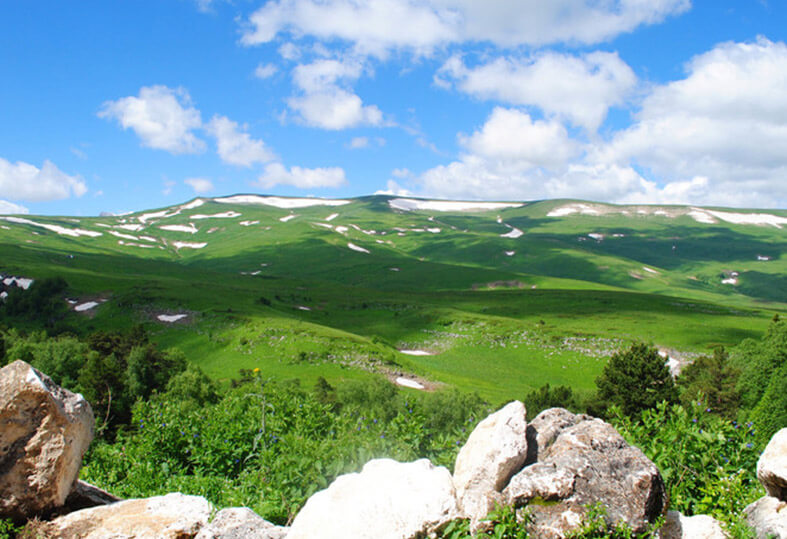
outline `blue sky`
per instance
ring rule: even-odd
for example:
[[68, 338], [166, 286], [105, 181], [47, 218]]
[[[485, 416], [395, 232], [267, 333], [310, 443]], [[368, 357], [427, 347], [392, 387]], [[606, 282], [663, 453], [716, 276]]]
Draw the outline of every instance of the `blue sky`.
[[195, 197], [251, 192], [301, 196], [349, 197], [382, 192], [438, 198], [505, 200], [576, 198], [623, 203], [669, 203], [742, 207], [787, 208], [787, 3], [773, 0], [550, 0], [157, 0], [132, 2], [7, 0], [0, 2], [0, 212], [84, 215], [168, 206]]

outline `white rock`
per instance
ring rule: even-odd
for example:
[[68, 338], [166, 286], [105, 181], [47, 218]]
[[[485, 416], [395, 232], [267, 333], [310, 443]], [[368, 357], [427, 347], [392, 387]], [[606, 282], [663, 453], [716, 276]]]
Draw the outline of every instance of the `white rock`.
[[757, 476], [760, 482], [765, 488], [769, 495], [779, 499], [783, 501], [787, 501], [787, 428], [783, 428], [773, 436], [759, 459], [757, 466]]
[[744, 512], [747, 522], [755, 531], [758, 539], [767, 539], [771, 538], [780, 539], [787, 539], [787, 502], [782, 501], [770, 496], [765, 496], [745, 508]]
[[360, 473], [347, 474], [339, 477], [326, 489], [313, 495], [295, 518], [287, 539], [346, 539], [406, 539], [424, 536], [458, 517], [458, 509], [450, 473], [446, 468], [433, 466], [428, 460], [423, 459], [410, 463], [401, 463], [388, 459], [379, 459], [368, 462]]
[[514, 401], [480, 422], [458, 454], [453, 477], [459, 505], [464, 515], [471, 518], [474, 523], [486, 516], [499, 498], [499, 494], [514, 474], [520, 470], [527, 456], [526, 423], [526, 411], [523, 402]]
[[195, 539], [283, 539], [287, 534], [289, 528], [277, 526], [265, 520], [250, 509], [245, 507], [223, 509], [218, 512], [213, 520], [196, 535]]
[[90, 406], [82, 396], [60, 388], [48, 377], [21, 360], [0, 369], [0, 517], [27, 518], [62, 506], [76, 481], [83, 456], [93, 437], [94, 417]]
[[661, 539], [726, 539], [726, 535], [718, 521], [707, 515], [696, 515], [691, 517], [687, 517], [676, 511], [668, 511], [664, 525], [661, 529]]
[[49, 526], [49, 537], [67, 539], [78, 537], [82, 539], [181, 539], [193, 537], [207, 524], [212, 510], [211, 504], [202, 497], [172, 493], [164, 496], [127, 500], [113, 504], [80, 510], [53, 520]]

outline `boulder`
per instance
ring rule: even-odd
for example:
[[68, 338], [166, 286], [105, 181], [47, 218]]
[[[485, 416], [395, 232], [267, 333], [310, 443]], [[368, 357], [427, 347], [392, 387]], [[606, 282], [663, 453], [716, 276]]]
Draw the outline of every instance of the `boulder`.
[[48, 377], [22, 361], [16, 361], [0, 369], [0, 517], [8, 517], [19, 520], [48, 513], [63, 505], [77, 479], [83, 456], [92, 440], [94, 419], [90, 406], [82, 396], [59, 387]]
[[200, 530], [195, 539], [284, 539], [289, 531], [286, 527], [277, 526], [265, 520], [250, 509], [245, 507], [223, 509], [218, 512], [212, 521]]
[[[573, 420], [563, 411], [548, 410], [531, 422], [534, 430], [543, 429], [548, 435], [542, 436], [543, 446], [539, 445], [537, 460], [513, 477], [503, 492], [504, 502], [518, 507], [529, 504], [529, 510], [533, 519], [529, 527], [532, 535], [541, 538], [561, 538], [579, 525], [589, 506], [600, 504], [606, 511], [606, 518], [610, 524], [624, 522], [638, 532], [642, 532], [664, 512], [667, 501], [666, 489], [657, 467], [637, 448], [629, 445], [612, 426], [601, 420], [578, 416]], [[541, 434], [535, 431], [532, 435], [538, 440]], [[552, 417], [555, 421], [547, 421], [547, 417]]]
[[350, 537], [356, 539], [406, 539], [425, 536], [458, 517], [458, 508], [450, 473], [446, 468], [433, 466], [428, 460], [423, 459], [410, 463], [401, 463], [388, 459], [378, 459], [367, 462], [360, 473], [353, 473], [340, 476], [326, 489], [311, 496], [293, 521], [287, 539], [344, 539]]
[[773, 436], [759, 459], [757, 466], [757, 476], [760, 482], [765, 488], [769, 495], [783, 501], [787, 501], [787, 428], [783, 428]]
[[464, 516], [470, 517], [474, 523], [485, 517], [499, 499], [500, 493], [514, 474], [521, 469], [527, 456], [526, 419], [526, 411], [523, 402], [514, 401], [486, 418], [478, 424], [457, 456], [453, 478], [459, 506]]
[[164, 496], [127, 500], [108, 505], [80, 510], [58, 518], [45, 525], [45, 536], [52, 539], [71, 539], [76, 537], [83, 539], [192, 539], [207, 524], [212, 510], [211, 504], [202, 497], [172, 493]]
[[668, 511], [664, 524], [661, 530], [661, 539], [726, 539], [727, 537], [718, 521], [707, 515], [698, 515], [687, 517], [676, 511]]
[[770, 496], [765, 496], [745, 508], [744, 512], [748, 525], [755, 530], [757, 539], [787, 539], [787, 502], [778, 499]]

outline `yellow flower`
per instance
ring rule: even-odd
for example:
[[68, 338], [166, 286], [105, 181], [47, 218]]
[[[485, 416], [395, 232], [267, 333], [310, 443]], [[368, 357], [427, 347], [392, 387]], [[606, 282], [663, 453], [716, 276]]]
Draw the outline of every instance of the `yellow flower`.
[[254, 368], [253, 371], [255, 373], [259, 373], [260, 371], [260, 369], [258, 368]]

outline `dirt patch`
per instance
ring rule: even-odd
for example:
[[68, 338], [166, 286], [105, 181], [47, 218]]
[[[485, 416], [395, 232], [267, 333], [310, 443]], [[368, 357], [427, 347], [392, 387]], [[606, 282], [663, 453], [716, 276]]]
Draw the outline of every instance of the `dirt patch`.
[[522, 289], [528, 287], [527, 284], [517, 280], [501, 280], [487, 283], [477, 284], [472, 285], [472, 290], [487, 289], [512, 288]]

